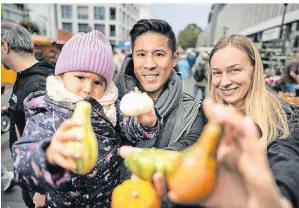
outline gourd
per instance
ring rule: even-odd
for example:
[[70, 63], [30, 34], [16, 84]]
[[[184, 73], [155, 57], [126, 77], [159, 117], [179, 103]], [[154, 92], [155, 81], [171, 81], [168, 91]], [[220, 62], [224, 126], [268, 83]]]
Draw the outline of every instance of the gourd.
[[147, 95], [147, 93], [139, 91], [137, 87], [135, 87], [135, 91], [130, 92], [124, 95], [120, 102], [120, 109], [122, 113], [128, 116], [136, 116], [144, 114], [149, 112], [153, 110], [154, 106], [153, 100]]
[[175, 168], [166, 175], [169, 189], [177, 195], [180, 201], [188, 203], [196, 201], [200, 201], [206, 198], [210, 194], [211, 194], [216, 184], [216, 153], [217, 147], [220, 141], [222, 133], [222, 128], [218, 124], [212, 123], [208, 123], [204, 128], [199, 140], [192, 146], [183, 152], [182, 156], [178, 162], [174, 164]]
[[125, 181], [114, 189], [112, 195], [112, 203], [111, 208], [124, 208], [122, 207], [129, 208], [159, 208], [160, 206], [160, 200], [159, 196], [151, 183], [147, 181], [136, 178], [134, 179], [130, 179]]
[[218, 124], [212, 123], [208, 123], [204, 128], [199, 140], [193, 145], [181, 153], [168, 150], [144, 149], [131, 153], [125, 160], [125, 164], [131, 171], [133, 173], [144, 180], [151, 181], [152, 177], [155, 172], [161, 172], [165, 174], [168, 187], [171, 191], [175, 193], [182, 202], [190, 202], [199, 201], [207, 197], [214, 189], [216, 181], [216, 150], [221, 137], [222, 128]]
[[70, 159], [68, 160], [76, 164], [76, 170], [73, 172], [80, 174], [85, 174], [89, 172], [95, 165], [97, 161], [98, 157], [98, 144], [97, 139], [92, 127], [91, 120], [91, 113], [92, 107], [90, 103], [86, 101], [82, 100], [77, 102], [71, 119], [79, 121], [82, 123], [82, 127], [76, 127], [69, 130], [69, 131], [76, 132], [76, 134], [80, 134], [84, 135], [81, 141], [70, 141], [66, 142], [65, 147], [75, 152], [80, 152], [80, 158], [76, 159]]
[[129, 169], [139, 177], [145, 180], [150, 181], [152, 180], [152, 177], [155, 172], [160, 172], [165, 173], [169, 172], [175, 162], [180, 159], [182, 153], [180, 152], [168, 150], [164, 150], [153, 148], [145, 148], [130, 154], [125, 160], [125, 166], [129, 168]]

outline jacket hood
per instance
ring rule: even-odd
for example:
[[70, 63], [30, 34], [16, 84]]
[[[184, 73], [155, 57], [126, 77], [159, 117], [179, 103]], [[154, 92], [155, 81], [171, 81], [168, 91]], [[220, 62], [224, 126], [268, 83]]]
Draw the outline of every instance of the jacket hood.
[[133, 61], [132, 54], [128, 54], [125, 58], [122, 64], [121, 69], [117, 75], [115, 79], [115, 83], [119, 91], [119, 95], [118, 98], [121, 99], [125, 94], [130, 92], [130, 91], [134, 90], [134, 87], [139, 86], [139, 84], [134, 74], [134, 65]]
[[35, 75], [39, 74], [41, 75], [48, 76], [54, 74], [55, 67], [55, 63], [47, 59], [43, 59], [41, 60], [26, 70], [18, 73], [18, 76], [22, 76], [23, 77]]

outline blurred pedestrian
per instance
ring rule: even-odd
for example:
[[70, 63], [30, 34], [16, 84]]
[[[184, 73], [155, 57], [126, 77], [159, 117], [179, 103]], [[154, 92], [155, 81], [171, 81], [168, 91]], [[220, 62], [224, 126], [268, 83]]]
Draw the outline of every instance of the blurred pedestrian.
[[[31, 35], [24, 27], [16, 23], [8, 21], [2, 21], [1, 26], [1, 62], [7, 69], [11, 69], [17, 73], [17, 78], [14, 84], [12, 94], [9, 103], [9, 114], [11, 118], [11, 125], [9, 139], [10, 150], [14, 143], [18, 140], [18, 135], [22, 135], [26, 123], [23, 102], [26, 97], [32, 92], [40, 90], [45, 90], [46, 84], [46, 77], [54, 73], [55, 64], [47, 59], [44, 59], [39, 61], [34, 57], [33, 48], [34, 47]], [[34, 204], [32, 200], [33, 194], [22, 188], [22, 197], [27, 207], [34, 208]]]
[[183, 54], [180, 54], [179, 59], [177, 63], [178, 68], [181, 75], [182, 80], [185, 80], [189, 78], [190, 76], [190, 66], [187, 60], [187, 56], [184, 52]]
[[202, 100], [206, 98], [207, 88], [209, 69], [209, 64], [208, 59], [209, 61], [209, 55], [205, 52], [203, 52], [199, 54], [194, 65], [192, 69], [192, 74], [195, 82], [194, 85], [193, 90], [193, 94], [194, 98], [196, 98], [199, 90], [201, 90]]
[[297, 52], [296, 54], [295, 52], [293, 59], [290, 60], [286, 62], [282, 71], [281, 83], [281, 87], [284, 93], [285, 92], [289, 92], [293, 94], [294, 95], [296, 95], [295, 86], [297, 84], [299, 84], [299, 76], [298, 78], [299, 72], [299, 52]]
[[190, 68], [192, 68], [196, 61], [197, 57], [195, 52], [190, 48], [191, 49], [187, 49], [186, 53], [187, 51], [187, 60], [190, 66]]

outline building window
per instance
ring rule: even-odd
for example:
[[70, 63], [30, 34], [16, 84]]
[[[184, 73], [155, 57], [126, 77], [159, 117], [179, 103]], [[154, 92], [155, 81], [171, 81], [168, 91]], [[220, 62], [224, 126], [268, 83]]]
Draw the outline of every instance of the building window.
[[72, 7], [70, 6], [61, 6], [61, 10], [62, 18], [69, 19], [73, 18], [72, 17]]
[[110, 35], [111, 37], [115, 37], [116, 33], [115, 35], [116, 32], [115, 31], [115, 25], [110, 25]]
[[72, 23], [62, 23], [62, 27], [64, 31], [68, 31], [72, 32]]
[[110, 20], [115, 20], [116, 18], [116, 9], [114, 8], [110, 8]]
[[79, 27], [78, 31], [80, 32], [84, 32], [85, 33], [89, 32], [88, 28], [88, 24], [78, 24], [78, 29]]
[[103, 7], [95, 7], [94, 10], [94, 19], [97, 20], [104, 20], [105, 18], [105, 8]]
[[105, 33], [105, 25], [103, 24], [95, 24], [95, 30], [101, 31], [104, 35]]
[[78, 6], [78, 19], [88, 19], [88, 7], [82, 6]]

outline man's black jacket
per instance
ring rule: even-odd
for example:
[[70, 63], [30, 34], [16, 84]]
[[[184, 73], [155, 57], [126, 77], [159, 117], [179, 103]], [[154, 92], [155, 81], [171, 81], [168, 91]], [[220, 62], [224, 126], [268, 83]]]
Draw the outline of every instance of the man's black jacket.
[[11, 126], [10, 131], [9, 142], [10, 150], [14, 143], [17, 139], [17, 135], [15, 125], [16, 125], [21, 137], [26, 123], [25, 118], [23, 102], [26, 97], [32, 92], [46, 89], [46, 79], [49, 75], [53, 75], [55, 68], [55, 63], [47, 59], [43, 59], [29, 68], [17, 74], [17, 78], [15, 83], [13, 89], [11, 97], [9, 101], [9, 114], [11, 118]]

